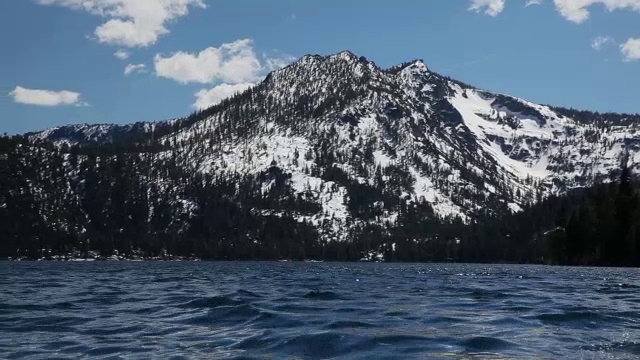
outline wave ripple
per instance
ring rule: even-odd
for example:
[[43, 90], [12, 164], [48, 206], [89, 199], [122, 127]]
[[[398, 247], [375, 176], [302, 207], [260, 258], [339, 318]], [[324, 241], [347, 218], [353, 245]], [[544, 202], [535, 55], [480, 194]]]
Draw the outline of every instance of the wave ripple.
[[625, 269], [466, 265], [275, 263], [15, 263], [1, 262], [0, 267], [0, 353], [3, 358], [27, 359], [68, 358], [173, 358], [245, 359], [284, 358], [322, 359], [429, 358], [591, 358], [624, 359], [640, 357], [640, 269]]

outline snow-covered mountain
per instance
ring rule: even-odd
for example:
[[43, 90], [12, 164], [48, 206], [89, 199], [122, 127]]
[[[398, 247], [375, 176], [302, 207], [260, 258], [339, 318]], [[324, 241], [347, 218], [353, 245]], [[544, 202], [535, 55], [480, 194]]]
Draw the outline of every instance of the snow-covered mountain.
[[[512, 96], [481, 90], [433, 72], [420, 60], [383, 70], [372, 62], [347, 51], [329, 56], [306, 56], [290, 66], [269, 74], [264, 81], [243, 93], [184, 119], [155, 123], [142, 123], [126, 126], [104, 125], [78, 125], [53, 129], [27, 135], [33, 143], [51, 141], [59, 145], [83, 147], [116, 143], [138, 146], [159, 164], [170, 160], [193, 177], [211, 175], [232, 179], [245, 176], [261, 178], [261, 192], [268, 193], [279, 186], [277, 176], [268, 176], [275, 169], [286, 175], [285, 187], [289, 195], [317, 205], [314, 211], [284, 210], [277, 207], [259, 209], [263, 215], [284, 216], [313, 225], [325, 240], [342, 240], [350, 228], [372, 224], [392, 226], [407, 212], [407, 207], [420, 206], [433, 218], [459, 218], [466, 221], [478, 216], [514, 211], [547, 195], [608, 180], [615, 175], [624, 154], [628, 152], [632, 166], [640, 170], [640, 116], [590, 113], [535, 104]], [[191, 211], [199, 205], [176, 189], [168, 174], [145, 178], [156, 186], [176, 192], [176, 201]]]

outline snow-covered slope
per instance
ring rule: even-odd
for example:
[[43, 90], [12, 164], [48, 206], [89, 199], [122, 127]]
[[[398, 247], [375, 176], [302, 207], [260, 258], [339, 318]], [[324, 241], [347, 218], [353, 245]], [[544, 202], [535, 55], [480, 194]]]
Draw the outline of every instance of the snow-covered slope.
[[[126, 127], [104, 126], [81, 126], [60, 128], [29, 135], [33, 139], [48, 139], [61, 143], [85, 145], [131, 139], [139, 144], [156, 143], [162, 146], [156, 153], [158, 161], [171, 158], [191, 173], [233, 176], [259, 174], [275, 166], [291, 176], [287, 184], [292, 191], [320, 205], [321, 210], [313, 214], [293, 212], [295, 220], [312, 222], [327, 240], [341, 239], [349, 227], [370, 223], [393, 224], [405, 211], [407, 204], [428, 204], [433, 217], [459, 217], [465, 221], [482, 214], [519, 210], [523, 205], [546, 195], [607, 180], [614, 175], [625, 151], [636, 169], [640, 168], [640, 122], [636, 116], [612, 123], [571, 118], [570, 111], [561, 111], [506, 95], [480, 90], [434, 73], [421, 61], [406, 63], [390, 69], [381, 69], [371, 62], [347, 51], [331, 56], [306, 56], [288, 67], [272, 73], [259, 85], [210, 109], [186, 119], [154, 124], [139, 124]], [[268, 192], [274, 181], [263, 183], [263, 191]], [[163, 180], [164, 186], [171, 186], [169, 180]]]

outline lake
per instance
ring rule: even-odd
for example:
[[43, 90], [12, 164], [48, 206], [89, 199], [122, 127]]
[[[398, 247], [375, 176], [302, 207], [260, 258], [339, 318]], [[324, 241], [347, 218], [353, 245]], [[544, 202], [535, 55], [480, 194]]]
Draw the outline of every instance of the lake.
[[179, 262], [0, 262], [0, 357], [12, 359], [143, 358], [174, 359], [322, 359], [525, 358], [586, 358], [627, 359], [640, 357], [640, 269], [580, 268], [512, 265], [434, 264]]

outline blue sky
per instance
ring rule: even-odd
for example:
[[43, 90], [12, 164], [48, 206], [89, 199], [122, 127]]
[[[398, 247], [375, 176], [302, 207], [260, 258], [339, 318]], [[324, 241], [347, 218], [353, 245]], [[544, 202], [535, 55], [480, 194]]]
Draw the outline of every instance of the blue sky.
[[259, 81], [270, 70], [284, 65], [305, 54], [328, 54], [348, 49], [385, 67], [420, 57], [433, 70], [479, 87], [518, 96], [535, 102], [601, 111], [640, 112], [640, 0], [343, 0], [1, 0], [0, 8], [0, 133], [16, 134], [72, 123], [124, 123], [180, 117]]

